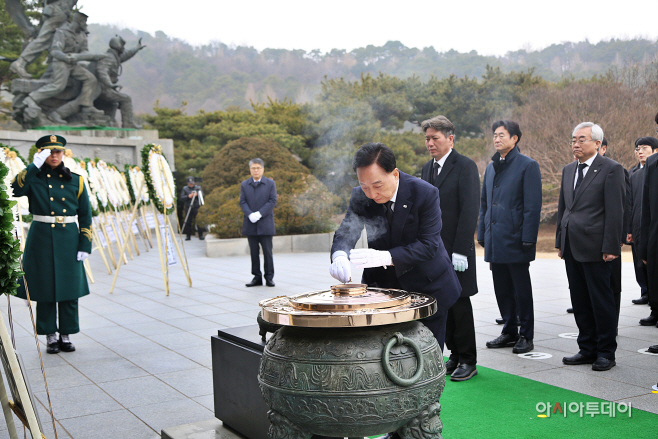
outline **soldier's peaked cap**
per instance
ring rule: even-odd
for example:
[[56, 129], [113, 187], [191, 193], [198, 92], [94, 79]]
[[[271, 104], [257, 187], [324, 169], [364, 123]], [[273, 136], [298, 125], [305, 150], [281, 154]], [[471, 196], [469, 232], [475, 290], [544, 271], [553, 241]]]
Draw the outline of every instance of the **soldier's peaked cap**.
[[45, 149], [58, 150], [65, 151], [66, 140], [64, 137], [57, 135], [46, 135], [37, 140], [36, 145], [37, 149]]

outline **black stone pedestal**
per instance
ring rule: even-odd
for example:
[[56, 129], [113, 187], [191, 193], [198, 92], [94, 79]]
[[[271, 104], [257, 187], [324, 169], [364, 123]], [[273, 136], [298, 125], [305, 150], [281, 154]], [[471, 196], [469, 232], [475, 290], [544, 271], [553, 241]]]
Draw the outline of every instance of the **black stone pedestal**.
[[268, 407], [262, 397], [258, 383], [258, 376], [260, 361], [265, 345], [261, 340], [258, 325], [218, 330], [218, 335], [211, 337], [213, 382], [215, 417], [219, 419], [227, 426], [250, 439], [264, 439], [268, 437], [269, 422], [267, 418]]

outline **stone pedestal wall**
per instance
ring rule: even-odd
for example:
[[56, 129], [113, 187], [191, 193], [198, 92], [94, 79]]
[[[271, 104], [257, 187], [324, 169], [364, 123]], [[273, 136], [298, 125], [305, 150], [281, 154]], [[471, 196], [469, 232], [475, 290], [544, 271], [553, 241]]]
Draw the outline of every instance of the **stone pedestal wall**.
[[165, 156], [169, 162], [171, 168], [175, 171], [173, 139], [158, 139], [158, 130], [134, 130], [112, 129], [93, 130], [55, 130], [51, 131], [43, 130], [13, 131], [0, 130], [0, 143], [16, 148], [27, 161], [30, 148], [42, 136], [51, 134], [60, 135], [66, 138], [67, 142], [66, 147], [72, 149], [75, 158], [97, 158], [115, 165], [122, 170], [125, 164], [141, 166], [141, 150], [145, 144], [153, 143], [161, 145]]
[[[297, 235], [282, 235], [273, 237], [273, 253], [291, 253], [314, 252], [330, 252], [334, 234], [332, 233]], [[206, 238], [206, 256], [213, 258], [235, 256], [246, 256], [250, 255], [249, 245], [247, 238], [223, 239], [218, 239], [211, 235]], [[364, 228], [360, 239], [356, 243], [355, 248], [367, 248], [367, 239], [365, 230]]]

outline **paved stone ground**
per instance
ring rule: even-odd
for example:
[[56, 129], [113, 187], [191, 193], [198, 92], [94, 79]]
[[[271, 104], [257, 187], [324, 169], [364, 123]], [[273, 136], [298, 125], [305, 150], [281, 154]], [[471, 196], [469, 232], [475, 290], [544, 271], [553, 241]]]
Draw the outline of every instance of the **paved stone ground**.
[[[97, 253], [90, 258], [96, 283], [91, 285], [91, 295], [80, 300], [81, 333], [71, 337], [77, 348], [75, 353], [45, 354], [44, 336], [39, 339], [59, 438], [87, 439], [116, 437], [135, 439], [159, 438], [162, 429], [213, 418], [210, 336], [219, 328], [254, 324], [260, 299], [325, 288], [335, 282], [328, 274], [328, 255], [324, 253], [275, 254], [276, 287], [245, 288], [244, 284], [251, 279], [249, 257], [205, 258], [203, 243], [195, 239], [185, 244], [194, 286], [188, 288], [181, 266], [171, 267], [171, 296], [165, 296], [157, 251], [144, 252], [122, 267], [114, 294], [109, 294], [112, 277], [108, 275]], [[488, 350], [484, 343], [499, 334], [501, 329], [493, 320], [499, 316], [488, 266], [480, 257], [477, 262], [480, 293], [473, 298], [476, 326], [479, 364], [488, 367], [612, 401], [629, 401], [636, 408], [658, 413], [658, 394], [651, 394], [651, 386], [658, 382], [658, 356], [641, 354], [638, 350], [658, 343], [658, 328], [638, 326], [638, 320], [649, 315], [649, 307], [633, 305], [629, 301], [639, 295], [631, 263], [623, 262], [624, 289], [618, 337], [617, 366], [608, 372], [593, 372], [589, 366], [563, 366], [561, 357], [578, 352], [575, 340], [560, 338], [559, 334], [577, 332], [573, 317], [565, 312], [570, 303], [563, 261], [542, 259], [531, 264], [536, 320], [535, 352], [551, 353], [551, 359], [533, 360], [520, 358], [508, 349]], [[54, 438], [52, 423], [46, 409], [48, 403], [28, 311], [24, 301], [11, 299], [17, 350], [23, 357], [47, 439]], [[7, 322], [7, 300], [1, 298], [0, 311]], [[0, 420], [0, 439], [9, 437], [4, 423]]]

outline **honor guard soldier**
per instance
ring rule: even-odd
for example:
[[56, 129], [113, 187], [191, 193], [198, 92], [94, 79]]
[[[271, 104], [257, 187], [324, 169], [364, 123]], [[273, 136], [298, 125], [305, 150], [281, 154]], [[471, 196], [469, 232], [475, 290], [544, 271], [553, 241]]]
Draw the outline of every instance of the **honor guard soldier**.
[[69, 339], [69, 334], [79, 333], [78, 298], [90, 294], [82, 260], [91, 254], [92, 240], [91, 226], [92, 218], [89, 200], [82, 176], [73, 173], [62, 164], [66, 141], [62, 136], [48, 135], [39, 139], [36, 144], [39, 152], [34, 155], [33, 163], [16, 176], [12, 184], [15, 197], [28, 196], [33, 220], [26, 241], [23, 260], [24, 278], [19, 281], [18, 296], [26, 300], [28, 292], [30, 299], [37, 302], [37, 333], [47, 335], [47, 353], [72, 352], [76, 349]]

